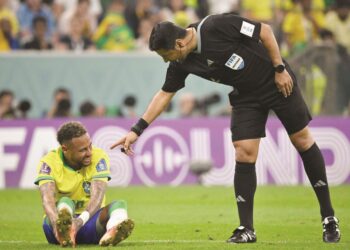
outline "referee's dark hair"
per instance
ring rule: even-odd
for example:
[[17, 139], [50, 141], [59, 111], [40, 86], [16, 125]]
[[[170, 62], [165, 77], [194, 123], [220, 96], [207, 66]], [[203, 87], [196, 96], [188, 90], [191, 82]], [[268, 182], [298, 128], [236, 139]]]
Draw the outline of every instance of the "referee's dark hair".
[[87, 133], [87, 131], [85, 127], [79, 122], [75, 121], [72, 121], [62, 124], [58, 130], [57, 135], [57, 140], [59, 143], [61, 145], [72, 140], [74, 138], [80, 137], [81, 136]]
[[174, 49], [176, 40], [179, 39], [184, 38], [186, 35], [186, 29], [177, 26], [171, 22], [166, 21], [156, 24], [153, 28], [150, 36], [149, 43], [149, 50], [154, 51], [162, 49], [167, 50]]

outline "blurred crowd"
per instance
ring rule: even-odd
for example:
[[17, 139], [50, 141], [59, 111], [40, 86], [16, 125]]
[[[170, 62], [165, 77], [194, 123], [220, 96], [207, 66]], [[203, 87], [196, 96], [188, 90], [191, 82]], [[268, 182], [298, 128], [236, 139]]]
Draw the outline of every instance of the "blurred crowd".
[[[342, 112], [349, 115], [350, 111], [350, 0], [190, 0], [0, 0], [0, 51], [29, 50], [45, 50], [81, 52], [87, 50], [98, 50], [115, 52], [128, 51], [148, 52], [148, 39], [152, 28], [155, 23], [165, 20], [170, 20], [183, 27], [200, 20], [210, 14], [230, 12], [261, 22], [270, 24], [273, 28], [283, 56], [290, 57], [303, 53], [309, 46], [321, 44], [328, 44], [336, 47], [340, 58], [337, 63], [339, 70], [338, 93]], [[99, 106], [88, 100], [80, 105], [80, 112], [74, 116], [122, 116], [133, 117], [139, 115], [135, 111], [137, 100], [136, 96], [128, 95], [118, 107], [110, 108]], [[179, 112], [179, 116], [183, 117], [204, 115], [208, 113], [208, 108], [219, 102], [216, 94], [204, 97], [195, 97], [191, 92], [179, 97], [177, 105]], [[25, 118], [31, 107], [30, 101], [22, 100], [15, 103], [14, 93], [9, 90], [0, 90], [0, 119], [9, 118]], [[69, 90], [60, 87], [54, 94], [54, 103], [51, 109], [44, 112], [42, 117], [66, 117], [73, 116], [71, 109], [71, 99]], [[323, 86], [321, 91], [312, 93], [319, 93], [318, 104], [311, 108], [314, 114], [321, 113], [322, 99], [326, 93], [326, 84], [321, 83], [326, 81], [327, 76], [323, 77], [317, 65], [312, 65], [313, 86]], [[231, 112], [228, 107], [216, 114], [225, 116]]]
[[[43, 111], [41, 118], [53, 118], [76, 117], [104, 117], [108, 116], [115, 117], [122, 117], [135, 118], [139, 116], [136, 112], [137, 98], [131, 94], [124, 97], [122, 104], [111, 107], [95, 104], [92, 100], [85, 100], [80, 104], [78, 113], [74, 113], [72, 110], [72, 105], [73, 99], [70, 90], [63, 88], [57, 88], [53, 94], [52, 103], [49, 109]], [[31, 108], [31, 101], [26, 99], [22, 100], [17, 100], [14, 93], [8, 89], [0, 91], [0, 120], [22, 119], [26, 119]]]
[[[40, 118], [58, 118], [81, 117], [113, 117], [136, 118], [141, 115], [137, 112], [137, 103], [138, 105], [137, 95], [129, 94], [124, 97], [121, 103], [113, 106], [98, 105], [91, 100], [87, 99], [81, 103], [80, 103], [78, 112], [73, 112], [72, 108], [73, 100], [72, 95], [69, 89], [59, 87], [53, 92], [52, 103], [48, 110], [43, 110]], [[175, 116], [168, 115], [175, 107], [177, 111], [176, 117], [184, 118], [204, 116], [209, 115], [209, 109], [220, 103], [221, 99], [220, 94], [215, 93], [196, 98], [192, 93], [187, 92], [180, 94], [179, 99], [176, 103], [176, 108], [171, 102], [162, 116], [166, 118], [172, 117], [173, 119]], [[17, 100], [15, 94], [10, 90], [6, 89], [4, 90], [0, 90], [0, 120], [26, 119], [30, 118], [28, 114], [31, 109], [31, 103], [29, 99]], [[220, 109], [213, 115], [220, 116], [230, 115], [231, 109], [228, 105], [228, 108]]]
[[183, 27], [199, 20], [209, 14], [229, 12], [234, 12], [245, 17], [270, 24], [274, 29], [284, 54], [286, 56], [302, 50], [310, 43], [315, 43], [322, 39], [325, 32], [349, 51], [350, 47], [350, 19], [349, 14], [350, 0], [261, 0], [257, 1], [251, 0], [98, 0], [0, 0], [0, 51], [5, 51], [22, 49], [27, 50], [71, 50], [75, 51], [90, 50], [123, 51], [147, 51], [149, 34], [154, 24], [164, 20], [170, 20]]

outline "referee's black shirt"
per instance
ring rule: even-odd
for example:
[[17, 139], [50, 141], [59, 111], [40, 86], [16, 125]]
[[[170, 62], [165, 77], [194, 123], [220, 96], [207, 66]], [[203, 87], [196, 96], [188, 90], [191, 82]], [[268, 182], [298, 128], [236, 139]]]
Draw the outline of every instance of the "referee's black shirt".
[[202, 20], [201, 22], [189, 25], [197, 30], [197, 50], [190, 53], [183, 62], [171, 62], [167, 70], [166, 79], [162, 89], [167, 92], [175, 92], [184, 87], [186, 77], [190, 74], [196, 75], [208, 80], [237, 88], [239, 92], [245, 93], [257, 90], [264, 85], [273, 82], [274, 76], [274, 71], [272, 63], [267, 51], [260, 41], [260, 36], [261, 24], [252, 21], [233, 14], [220, 14], [218, 15], [211, 15]]

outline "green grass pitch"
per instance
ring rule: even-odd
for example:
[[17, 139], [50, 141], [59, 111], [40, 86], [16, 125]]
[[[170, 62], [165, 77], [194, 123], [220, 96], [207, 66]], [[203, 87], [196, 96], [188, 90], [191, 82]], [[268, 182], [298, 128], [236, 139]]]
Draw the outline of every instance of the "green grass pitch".
[[[321, 233], [322, 232], [318, 206], [312, 189], [308, 187], [278, 187], [274, 186], [258, 187], [255, 202], [255, 227], [259, 241], [254, 244], [237, 245], [224, 243], [234, 228], [238, 225], [238, 221], [232, 188], [220, 187], [184, 186], [180, 187], [159, 187], [151, 188], [143, 187], [109, 188], [107, 200], [124, 199], [128, 202], [129, 215], [135, 222], [135, 229], [133, 233], [127, 240], [116, 246], [116, 249], [150, 249], [154, 250], [167, 249], [288, 249], [350, 249], [350, 186], [331, 187], [332, 198], [336, 213], [340, 220], [340, 225], [342, 232], [342, 238], [339, 244], [326, 244], [322, 242]], [[43, 210], [41, 204], [39, 192], [35, 190], [23, 190], [12, 189], [0, 191], [0, 249], [24, 249], [28, 250], [37, 249], [60, 249], [60, 247], [47, 244], [41, 228]], [[78, 246], [78, 249], [101, 249], [97, 246]]]

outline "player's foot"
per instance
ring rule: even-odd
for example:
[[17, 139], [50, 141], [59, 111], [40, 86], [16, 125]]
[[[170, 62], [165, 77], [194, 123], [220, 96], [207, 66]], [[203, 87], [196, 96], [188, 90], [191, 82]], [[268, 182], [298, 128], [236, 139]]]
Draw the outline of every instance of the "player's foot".
[[232, 236], [225, 242], [230, 243], [253, 243], [257, 241], [257, 238], [255, 232], [249, 229], [244, 227], [245, 226], [241, 226], [234, 230]]
[[339, 222], [337, 218], [333, 216], [328, 216], [330, 217], [326, 217], [323, 221], [323, 241], [327, 243], [336, 243], [340, 241], [341, 235], [338, 222]]
[[61, 246], [65, 247], [68, 246], [73, 246], [73, 243], [70, 236], [72, 223], [72, 216], [68, 209], [64, 208], [63, 208], [59, 210], [58, 215], [58, 219], [56, 222], [58, 238], [58, 240]]
[[115, 245], [124, 240], [130, 235], [134, 227], [134, 222], [130, 219], [126, 219], [119, 224], [113, 227], [106, 232], [101, 239], [99, 243], [100, 246], [106, 246]]

